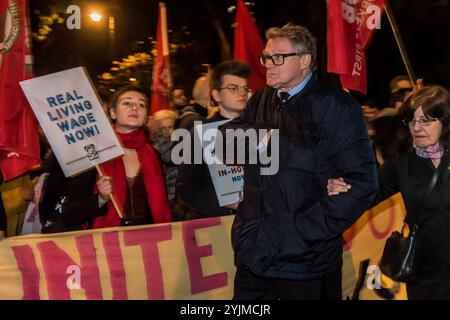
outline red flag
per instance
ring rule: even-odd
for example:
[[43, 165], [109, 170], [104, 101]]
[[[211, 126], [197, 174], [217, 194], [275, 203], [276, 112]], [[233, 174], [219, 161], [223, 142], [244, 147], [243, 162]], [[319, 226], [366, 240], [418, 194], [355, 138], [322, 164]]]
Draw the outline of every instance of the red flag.
[[328, 72], [336, 73], [340, 75], [341, 84], [345, 88], [359, 91], [366, 94], [367, 89], [366, 70], [366, 57], [365, 52], [375, 29], [379, 28], [384, 6], [385, 0], [363, 0], [359, 1], [339, 0], [328, 0], [328, 31], [327, 35], [328, 57]]
[[250, 13], [245, 5], [243, 0], [238, 0], [237, 6], [236, 23], [234, 45], [234, 59], [245, 62], [249, 65], [251, 72], [249, 79], [249, 85], [254, 91], [261, 88], [266, 84], [265, 69], [259, 62], [259, 58], [265, 46], [261, 37], [258, 29]]
[[37, 127], [37, 122], [31, 109], [27, 102], [25, 97], [19, 86], [19, 82], [32, 77], [29, 30], [28, 31], [26, 0], [0, 0], [0, 167], [5, 180], [14, 178], [26, 172], [33, 166], [39, 164], [40, 160], [39, 147], [39, 137]]
[[168, 96], [171, 85], [169, 55], [169, 48], [167, 26], [167, 22], [166, 7], [164, 3], [159, 3], [159, 11], [157, 31], [156, 41], [157, 47], [157, 56], [154, 63], [153, 72], [151, 107], [151, 112], [152, 114], [160, 110], [170, 108], [169, 100]]

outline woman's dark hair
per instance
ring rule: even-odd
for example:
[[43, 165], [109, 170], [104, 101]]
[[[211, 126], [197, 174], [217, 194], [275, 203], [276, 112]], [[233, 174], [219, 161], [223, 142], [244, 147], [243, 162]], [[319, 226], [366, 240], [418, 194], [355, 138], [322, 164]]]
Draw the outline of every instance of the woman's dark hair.
[[132, 91], [140, 93], [145, 97], [145, 100], [146, 108], [149, 109], [149, 100], [147, 91], [143, 88], [135, 86], [130, 85], [119, 88], [113, 95], [112, 95], [109, 101], [108, 108], [111, 109], [116, 107], [118, 102], [119, 97], [126, 92]]
[[[414, 114], [417, 109], [421, 107], [426, 118], [437, 118], [442, 124], [442, 131], [439, 140], [442, 145], [446, 148], [448, 147], [448, 140], [450, 136], [450, 99], [448, 90], [441, 86], [435, 85], [431, 86], [427, 86], [413, 93], [403, 104], [399, 111], [399, 116], [401, 120], [411, 120], [414, 118]], [[402, 149], [406, 148], [405, 144], [409, 144], [410, 147], [412, 138], [409, 133], [407, 139], [404, 134], [400, 134], [397, 138], [399, 141], [399, 147]]]

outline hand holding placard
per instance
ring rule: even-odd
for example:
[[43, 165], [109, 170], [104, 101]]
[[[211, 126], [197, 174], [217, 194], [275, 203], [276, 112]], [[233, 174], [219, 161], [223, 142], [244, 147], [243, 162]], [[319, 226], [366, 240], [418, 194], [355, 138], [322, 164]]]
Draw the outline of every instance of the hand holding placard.
[[[111, 189], [111, 191], [108, 195], [113, 204], [113, 205], [116, 210], [118, 214], [121, 219], [123, 218], [123, 215], [121, 209], [116, 200]], [[104, 177], [103, 171], [99, 165], [95, 165], [96, 169], [100, 178]]]

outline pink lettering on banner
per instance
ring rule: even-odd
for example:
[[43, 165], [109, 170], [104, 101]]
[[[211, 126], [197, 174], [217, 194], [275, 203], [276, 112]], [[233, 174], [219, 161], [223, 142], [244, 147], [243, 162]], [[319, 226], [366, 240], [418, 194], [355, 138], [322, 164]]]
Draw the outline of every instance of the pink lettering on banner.
[[[374, 222], [375, 215], [372, 209], [367, 210], [368, 220], [368, 226], [371, 233], [375, 239], [380, 240], [386, 239], [390, 234], [393, 231], [397, 215], [396, 207], [396, 203], [393, 199], [389, 198], [388, 200], [389, 214], [389, 219], [385, 230], [379, 231], [375, 225]], [[351, 250], [353, 241], [356, 231], [356, 227], [354, 224], [343, 233], [344, 243], [343, 250], [347, 251]]]
[[352, 226], [344, 232], [343, 236], [344, 242], [343, 251], [345, 252], [351, 250], [354, 237], [355, 237], [355, 230], [356, 228], [354, 224], [353, 226]]
[[375, 227], [374, 222], [374, 217], [373, 213], [371, 209], [368, 210], [369, 216], [369, 227], [374, 237], [379, 240], [385, 239], [392, 231], [394, 227], [395, 222], [396, 214], [395, 202], [391, 199], [388, 199], [389, 207], [389, 220], [386, 228], [384, 231], [380, 231]]
[[24, 245], [20, 246], [13, 246], [12, 249], [19, 269], [22, 275], [22, 279], [23, 295], [22, 300], [40, 300], [39, 287], [39, 281], [40, 275], [33, 252], [29, 245]]
[[94, 246], [92, 235], [83, 235], [75, 238], [77, 249], [80, 256], [80, 266], [77, 265], [73, 259], [64, 251], [60, 248], [52, 241], [46, 241], [38, 244], [37, 246], [40, 252], [45, 272], [49, 296], [51, 300], [70, 300], [70, 290], [67, 284], [68, 275], [67, 271], [70, 266], [78, 266], [81, 274], [81, 288], [85, 290], [87, 300], [97, 300], [102, 299], [102, 291], [99, 272], [96, 255], [96, 250]]
[[164, 293], [163, 276], [158, 248], [158, 242], [170, 240], [172, 239], [172, 226], [168, 224], [169, 225], [164, 225], [141, 229], [124, 231], [124, 241], [126, 246], [131, 246], [140, 245], [143, 257], [147, 284], [147, 293], [149, 299], [160, 300], [164, 300]]
[[102, 235], [103, 241], [103, 245], [105, 250], [107, 262], [110, 273], [110, 278], [112, 289], [113, 296], [112, 299], [115, 300], [128, 300], [126, 281], [126, 275], [123, 260], [122, 254], [119, 241], [119, 233], [116, 231], [112, 232], [107, 232]]
[[183, 222], [183, 240], [187, 257], [190, 276], [191, 289], [191, 293], [194, 294], [227, 286], [228, 280], [228, 276], [226, 272], [213, 274], [208, 276], [204, 276], [201, 265], [201, 258], [213, 255], [212, 247], [210, 244], [201, 246], [198, 246], [195, 233], [197, 229], [206, 228], [222, 224], [220, 218], [211, 218], [209, 219], [202, 219]]

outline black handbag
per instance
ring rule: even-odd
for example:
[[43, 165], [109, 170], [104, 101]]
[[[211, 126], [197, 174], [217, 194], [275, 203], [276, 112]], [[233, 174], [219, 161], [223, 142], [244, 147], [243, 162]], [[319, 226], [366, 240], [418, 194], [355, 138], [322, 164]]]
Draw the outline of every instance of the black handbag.
[[404, 236], [405, 223], [401, 232], [394, 231], [388, 239], [387, 239], [379, 265], [381, 272], [393, 280], [399, 282], [413, 282], [416, 276], [415, 271], [416, 255], [418, 244], [418, 224], [415, 224], [407, 237]]
[[[407, 225], [405, 221], [401, 232], [396, 231], [392, 232], [391, 236], [387, 239], [379, 265], [381, 272], [393, 280], [399, 282], [406, 282], [413, 283], [416, 279], [416, 275], [417, 253], [419, 245], [419, 225], [415, 223], [411, 223], [414, 227], [410, 228], [410, 233], [406, 238], [404, 235], [404, 230]], [[423, 200], [421, 203], [424, 204], [436, 184], [438, 176], [438, 170], [436, 169]], [[412, 215], [412, 221], [414, 216]]]

